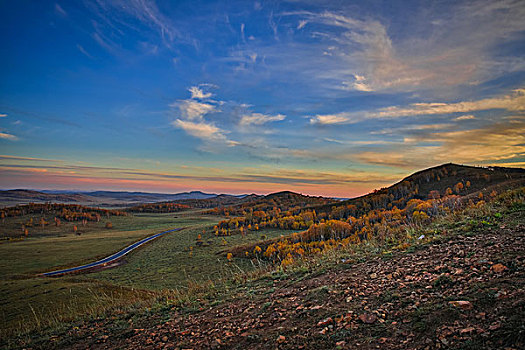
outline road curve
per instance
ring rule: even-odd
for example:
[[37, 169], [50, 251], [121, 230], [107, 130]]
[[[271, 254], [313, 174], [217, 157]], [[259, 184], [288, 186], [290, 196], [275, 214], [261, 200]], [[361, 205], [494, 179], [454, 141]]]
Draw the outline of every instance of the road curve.
[[183, 228], [177, 228], [175, 229], [167, 230], [151, 236], [145, 238], [127, 247], [116, 253], [105, 258], [86, 265], [79, 266], [66, 269], [59, 270], [43, 273], [40, 275], [48, 277], [57, 276], [73, 272], [89, 269], [109, 263], [118, 259], [122, 257], [138, 247], [158, 237], [168, 233], [181, 230]]

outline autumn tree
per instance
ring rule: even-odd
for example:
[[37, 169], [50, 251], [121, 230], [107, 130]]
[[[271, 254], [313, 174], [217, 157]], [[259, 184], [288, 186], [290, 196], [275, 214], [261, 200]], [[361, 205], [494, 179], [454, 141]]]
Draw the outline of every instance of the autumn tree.
[[431, 190], [428, 195], [428, 198], [431, 199], [438, 199], [440, 198], [440, 194], [439, 191], [433, 190]]
[[202, 236], [201, 234], [198, 234], [196, 241], [196, 245], [198, 246], [202, 246], [203, 245]]

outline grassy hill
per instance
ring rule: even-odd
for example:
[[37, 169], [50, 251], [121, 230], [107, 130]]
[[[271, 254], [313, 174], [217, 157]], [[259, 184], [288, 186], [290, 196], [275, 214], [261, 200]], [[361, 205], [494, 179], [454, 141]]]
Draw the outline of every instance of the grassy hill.
[[[467, 199], [475, 197], [489, 196], [494, 191], [498, 192], [508, 188], [515, 188], [525, 183], [525, 169], [517, 168], [489, 167], [476, 167], [459, 165], [450, 163], [427, 169], [415, 173], [389, 187], [376, 190], [369, 194], [359, 197], [343, 201], [335, 201], [320, 197], [307, 197], [289, 192], [282, 192], [273, 194], [239, 205], [222, 208], [219, 212], [223, 214], [227, 213], [231, 215], [243, 215], [248, 211], [260, 211], [271, 212], [272, 217], [294, 216], [315, 212], [316, 221], [332, 219], [346, 219], [350, 216], [356, 217], [367, 213], [372, 210], [403, 209], [413, 199], [419, 200], [438, 199], [448, 196], [459, 196]], [[278, 214], [274, 209], [279, 208]]]
[[[387, 188], [380, 189], [364, 196], [340, 202], [335, 202], [311, 205], [315, 202], [303, 203], [302, 207], [287, 206], [285, 211], [273, 206], [256, 206], [257, 201], [250, 203], [260, 210], [241, 211], [243, 216], [221, 221], [217, 227], [216, 234], [222, 235], [241, 234], [268, 227], [284, 229], [303, 230], [303, 232], [288, 234], [252, 245], [236, 247], [231, 250], [232, 254], [239, 257], [243, 256], [261, 259], [267, 259], [283, 264], [287, 264], [294, 259], [306, 255], [315, 254], [326, 249], [333, 249], [340, 245], [356, 244], [366, 241], [378, 241], [385, 242], [395, 237], [399, 238], [407, 236], [407, 231], [431, 222], [434, 218], [467, 206], [472, 206], [494, 197], [506, 189], [519, 187], [525, 185], [525, 173], [524, 169], [504, 168], [487, 168], [463, 166], [454, 164], [446, 164], [418, 172]], [[222, 208], [221, 213], [241, 213], [238, 207]], [[284, 194], [278, 193], [264, 198], [282, 198]], [[247, 207], [250, 202], [242, 205]]]
[[310, 196], [288, 191], [283, 191], [264, 196], [260, 196], [253, 198], [249, 198], [242, 203], [220, 208], [216, 208], [213, 212], [220, 215], [228, 215], [233, 216], [246, 214], [247, 212], [252, 213], [258, 211], [267, 211], [272, 210], [282, 212], [293, 211], [313, 206], [324, 205], [337, 202], [334, 199], [317, 196]]
[[140, 211], [141, 208], [150, 212], [158, 212], [155, 208], [160, 206], [169, 207], [170, 205], [175, 207], [178, 205], [184, 206], [188, 208], [200, 209], [219, 208], [226, 206], [230, 206], [253, 201], [261, 197], [261, 196], [253, 194], [240, 196], [222, 194], [213, 197], [205, 198], [186, 198], [155, 203], [143, 204], [129, 208], [129, 211], [133, 212]]
[[[425, 200], [431, 198], [440, 198], [446, 196], [449, 189], [451, 195], [466, 197], [473, 195], [478, 196], [481, 192], [485, 197], [494, 191], [502, 190], [515, 187], [525, 183], [525, 169], [517, 168], [491, 167], [475, 167], [448, 163], [417, 172], [403, 179], [394, 185], [374, 191], [370, 194], [340, 202], [336, 207], [341, 208], [350, 205], [357, 205], [357, 214], [364, 213], [372, 209], [389, 209], [396, 205], [400, 210], [412, 199]], [[315, 208], [318, 212], [329, 214], [334, 208], [328, 205]]]

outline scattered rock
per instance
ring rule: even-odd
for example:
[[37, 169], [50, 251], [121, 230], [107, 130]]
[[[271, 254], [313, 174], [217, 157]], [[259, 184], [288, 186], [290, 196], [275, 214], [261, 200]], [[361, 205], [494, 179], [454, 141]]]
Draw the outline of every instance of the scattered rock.
[[280, 344], [285, 342], [286, 341], [286, 337], [282, 335], [279, 335], [277, 339], [277, 342]]
[[499, 329], [501, 326], [501, 322], [496, 322], [494, 323], [489, 326], [489, 330], [493, 331]]
[[333, 319], [330, 317], [328, 318], [318, 322], [317, 326], [323, 327], [329, 325], [333, 323]]
[[476, 329], [473, 327], [468, 327], [466, 328], [465, 328], [461, 330], [460, 329], [460, 334], [469, 334], [475, 331]]
[[499, 263], [497, 264], [496, 264], [491, 267], [492, 271], [496, 273], [500, 273], [508, 269], [506, 266], [500, 263]]
[[363, 323], [370, 324], [374, 323], [377, 319], [377, 316], [373, 314], [367, 313], [365, 313], [361, 315], [360, 314], [359, 318]]
[[462, 300], [458, 301], [451, 301], [448, 303], [464, 310], [469, 310], [473, 308], [472, 303], [468, 301], [465, 301]]

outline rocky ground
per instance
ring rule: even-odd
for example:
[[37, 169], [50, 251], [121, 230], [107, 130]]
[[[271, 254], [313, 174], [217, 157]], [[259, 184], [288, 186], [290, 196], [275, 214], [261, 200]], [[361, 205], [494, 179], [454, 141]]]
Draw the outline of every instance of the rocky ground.
[[247, 282], [241, 289], [242, 293], [228, 302], [202, 304], [200, 308], [189, 310], [173, 309], [162, 315], [152, 313], [150, 317], [137, 318], [131, 315], [83, 323], [69, 330], [66, 335], [58, 336], [43, 344], [25, 344], [29, 347], [63, 347], [81, 349], [138, 348], [149, 349], [432, 349], [440, 348], [471, 349], [519, 349], [525, 347], [525, 224], [522, 210], [507, 215], [495, 225], [482, 226], [472, 230], [464, 230], [460, 227], [444, 235], [440, 239], [407, 251], [390, 254], [377, 254], [368, 257], [341, 259], [340, 263], [328, 269], [284, 274], [274, 274], [253, 282]]

